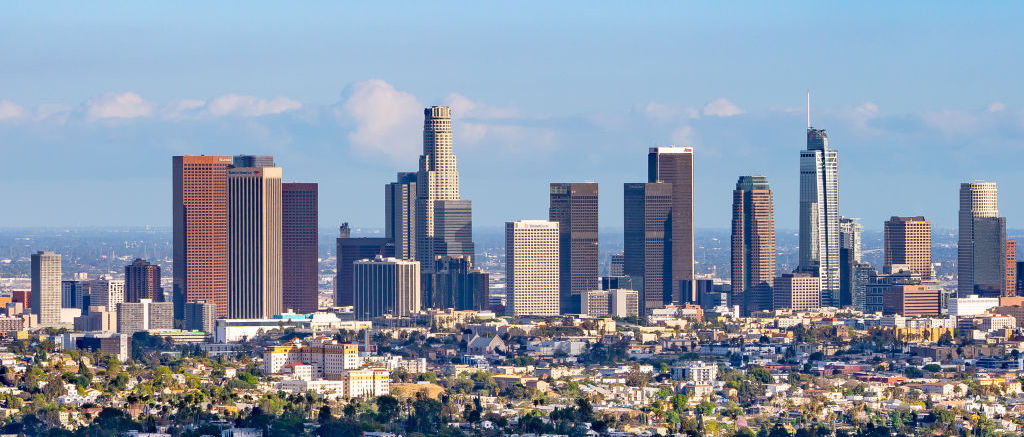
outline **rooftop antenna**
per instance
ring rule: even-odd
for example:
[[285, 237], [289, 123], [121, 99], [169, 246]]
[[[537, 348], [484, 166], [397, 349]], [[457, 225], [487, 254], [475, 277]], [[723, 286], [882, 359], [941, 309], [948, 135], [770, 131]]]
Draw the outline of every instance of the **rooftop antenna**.
[[809, 87], [807, 90], [807, 128], [809, 129], [811, 128], [810, 115], [810, 96]]

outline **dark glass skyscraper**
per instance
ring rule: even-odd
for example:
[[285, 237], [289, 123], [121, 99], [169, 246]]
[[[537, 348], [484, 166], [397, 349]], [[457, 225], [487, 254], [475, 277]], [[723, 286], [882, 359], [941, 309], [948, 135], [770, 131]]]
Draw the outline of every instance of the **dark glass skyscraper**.
[[282, 183], [283, 225], [282, 229], [283, 271], [282, 302], [285, 309], [291, 309], [297, 313], [308, 313], [317, 311], [318, 307], [318, 183]]
[[458, 256], [453, 257], [443, 256], [436, 259], [433, 272], [423, 274], [423, 279], [421, 285], [423, 289], [423, 303], [424, 307], [441, 309], [450, 308], [457, 310], [485, 310], [488, 306], [488, 275], [481, 270], [473, 269], [468, 257]]
[[343, 223], [340, 228], [339, 237], [336, 241], [337, 274], [335, 281], [335, 296], [336, 306], [352, 306], [354, 302], [353, 288], [354, 286], [353, 265], [355, 261], [366, 259], [373, 259], [379, 255], [385, 257], [393, 257], [395, 253], [395, 247], [391, 239], [385, 238], [366, 238], [352, 237], [348, 223]]
[[416, 256], [416, 212], [417, 174], [413, 172], [399, 172], [395, 182], [388, 183], [385, 187], [385, 229], [386, 237], [394, 240], [396, 257], [407, 260], [413, 260]]
[[625, 183], [624, 188], [624, 273], [631, 277], [633, 285], [639, 290], [639, 303], [641, 316], [646, 315], [648, 310], [655, 308], [661, 308], [672, 299], [671, 274], [671, 267], [668, 248], [669, 242], [667, 237], [672, 229], [671, 212], [673, 199], [672, 195], [673, 185], [666, 183]]
[[[648, 158], [648, 182], [662, 182], [672, 185], [671, 213], [670, 218], [671, 224], [668, 236], [669, 240], [667, 248], [669, 263], [668, 267], [669, 271], [668, 278], [671, 291], [671, 302], [678, 303], [688, 302], [697, 303], [697, 296], [683, 296], [684, 282], [694, 281], [694, 232], [693, 149], [689, 147], [650, 147]], [[688, 290], [694, 290], [692, 283]]]
[[771, 287], [775, 276], [776, 253], [773, 203], [773, 195], [765, 176], [740, 176], [733, 194], [733, 212], [731, 242], [732, 305], [740, 305], [742, 314], [747, 315], [754, 311], [771, 309], [772, 303]]
[[585, 292], [598, 289], [598, 185], [594, 183], [551, 183], [550, 188], [549, 221], [559, 222], [560, 270], [560, 313], [578, 314], [580, 310], [580, 299]]

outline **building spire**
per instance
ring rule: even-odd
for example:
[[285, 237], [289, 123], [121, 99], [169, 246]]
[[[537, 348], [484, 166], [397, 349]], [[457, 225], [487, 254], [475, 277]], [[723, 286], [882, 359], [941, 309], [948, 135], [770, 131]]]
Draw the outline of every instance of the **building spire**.
[[810, 114], [810, 92], [808, 87], [807, 92], [807, 129], [811, 129]]

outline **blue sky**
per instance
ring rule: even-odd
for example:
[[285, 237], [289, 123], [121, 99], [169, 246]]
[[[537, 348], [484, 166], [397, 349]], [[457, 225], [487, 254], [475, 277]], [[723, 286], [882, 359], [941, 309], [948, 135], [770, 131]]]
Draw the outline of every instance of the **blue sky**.
[[464, 198], [473, 199], [476, 226], [497, 226], [509, 219], [546, 217], [548, 182], [593, 180], [601, 184], [601, 227], [621, 227], [622, 183], [644, 180], [646, 148], [661, 144], [693, 145], [696, 150], [697, 227], [728, 227], [732, 187], [740, 174], [765, 174], [775, 190], [777, 228], [796, 229], [798, 152], [803, 147], [805, 89], [812, 89], [812, 124], [828, 129], [832, 145], [840, 151], [840, 212], [876, 229], [890, 215], [924, 215], [940, 227], [955, 227], [958, 183], [976, 178], [999, 182], [1001, 212], [1014, 228], [1024, 209], [1019, 168], [1024, 152], [1024, 90], [1018, 86], [1024, 64], [1020, 3], [762, 2], [636, 2], [390, 2], [273, 4], [246, 2], [132, 2], [66, 3], [18, 2], [0, 8], [0, 226], [170, 225], [170, 155], [274, 153], [287, 179], [321, 183], [321, 226], [347, 221], [370, 228], [383, 225], [382, 186], [399, 171], [416, 169], [423, 105], [453, 104], [455, 137]]

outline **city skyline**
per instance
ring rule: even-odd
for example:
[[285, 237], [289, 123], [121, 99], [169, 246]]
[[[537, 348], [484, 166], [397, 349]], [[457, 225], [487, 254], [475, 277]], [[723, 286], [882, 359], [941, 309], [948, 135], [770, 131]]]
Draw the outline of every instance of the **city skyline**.
[[[36, 50], [11, 49], [11, 64], [39, 65], [48, 56], [67, 55], [68, 68], [50, 70], [43, 79], [14, 68], [0, 94], [0, 129], [11, 164], [3, 165], [0, 182], [20, 189], [5, 193], [4, 201], [20, 207], [18, 215], [0, 218], [0, 226], [169, 225], [166, 201], [142, 193], [170, 191], [162, 166], [166, 156], [188, 153], [231, 156], [243, 153], [270, 153], [289, 166], [288, 178], [320, 183], [324, 201], [319, 220], [325, 225], [348, 221], [355, 227], [381, 228], [378, 190], [351, 190], [352, 185], [380, 184], [416, 167], [421, 108], [434, 104], [452, 104], [464, 199], [475, 199], [475, 224], [496, 229], [513, 216], [543, 217], [549, 182], [591, 180], [605, 186], [600, 207], [601, 223], [618, 228], [622, 182], [643, 180], [643, 169], [629, 164], [646, 148], [672, 144], [694, 147], [700, 164], [695, 170], [696, 228], [728, 228], [730, 190], [737, 174], [763, 174], [774, 182], [778, 229], [796, 229], [798, 184], [789, 155], [802, 147], [804, 89], [812, 89], [812, 124], [824, 127], [843, 156], [841, 215], [861, 217], [866, 229], [879, 229], [889, 216], [927, 215], [939, 229], [956, 227], [956, 206], [945, 201], [961, 181], [983, 179], [998, 182], [1006, 198], [1018, 198], [1024, 191], [1003, 154], [1021, 151], [1021, 92], [1005, 86], [1020, 61], [1002, 56], [999, 64], [986, 63], [992, 53], [1016, 53], [1011, 39], [971, 33], [978, 26], [1004, 28], [1010, 14], [994, 8], [937, 6], [898, 26], [869, 7], [843, 9], [844, 21], [830, 25], [831, 38], [818, 41], [790, 28], [812, 14], [795, 6], [738, 8], [734, 23], [755, 23], [766, 15], [776, 20], [770, 26], [734, 26], [728, 58], [695, 43], [706, 30], [720, 28], [725, 20], [716, 6], [692, 6], [709, 17], [706, 24], [668, 26], [667, 17], [642, 7], [586, 11], [627, 27], [636, 36], [610, 41], [593, 25], [573, 25], [573, 33], [544, 26], [525, 39], [521, 30], [465, 39], [489, 22], [467, 20], [473, 9], [438, 15], [437, 36], [451, 44], [441, 60], [424, 58], [424, 42], [396, 48], [423, 23], [389, 36], [339, 14], [338, 23], [300, 8], [293, 13], [308, 19], [308, 32], [321, 31], [327, 39], [273, 66], [232, 39], [185, 58], [148, 28], [152, 6], [129, 8], [111, 22], [139, 29], [135, 38], [115, 45], [129, 53], [140, 44], [152, 44], [141, 58], [162, 60], [127, 64], [93, 48], [74, 55], [52, 38], [28, 38], [57, 25], [79, 30], [104, 10], [80, 11], [81, 17], [50, 17], [46, 24], [30, 20], [44, 13], [32, 5], [18, 5], [2, 24]], [[510, 61], [559, 52], [559, 59], [540, 69], [535, 59], [516, 70], [522, 78], [500, 71], [508, 64], [471, 62], [481, 44], [505, 51]], [[217, 40], [223, 30], [176, 10], [162, 10], [161, 19], [189, 25], [190, 37]], [[967, 80], [973, 72], [946, 66], [946, 56], [924, 57], [939, 50], [956, 55], [966, 65], [987, 65], [986, 80]], [[113, 219], [99, 194], [117, 191], [139, 200], [138, 208], [123, 207]], [[638, 41], [685, 56], [655, 61], [624, 50]], [[272, 32], [280, 41], [266, 46], [271, 58], [304, 41]], [[866, 22], [888, 37], [883, 45], [861, 42]], [[881, 195], [894, 181], [919, 194], [908, 199]], [[415, 6], [388, 19], [400, 24], [414, 23]], [[936, 27], [966, 13], [980, 24]], [[325, 48], [344, 52], [344, 66], [317, 54]], [[533, 17], [549, 24], [572, 5], [549, 6], [555, 15]], [[1003, 213], [1010, 218], [1023, 214], [1024, 206], [1006, 204]], [[623, 57], [624, 62], [606, 63], [604, 49]], [[640, 31], [627, 18], [653, 23], [650, 30]], [[592, 44], [575, 44], [574, 32], [594, 39]], [[272, 19], [256, 8], [253, 24]], [[755, 51], [744, 43], [762, 40], [769, 45]], [[670, 73], [679, 62], [688, 65], [687, 73]], [[54, 196], [59, 202], [35, 203], [31, 199]], [[91, 52], [111, 63], [85, 60]], [[72, 218], [58, 212], [69, 208], [80, 212]], [[103, 37], [83, 30], [86, 42]], [[822, 62], [801, 62], [811, 52]], [[447, 60], [454, 68], [432, 69]], [[183, 73], [202, 68], [203, 76]]]

